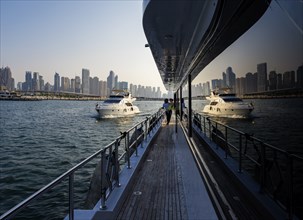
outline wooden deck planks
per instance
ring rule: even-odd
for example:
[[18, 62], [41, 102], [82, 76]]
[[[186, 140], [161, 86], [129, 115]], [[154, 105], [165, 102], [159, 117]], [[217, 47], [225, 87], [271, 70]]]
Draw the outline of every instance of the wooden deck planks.
[[[122, 207], [117, 219], [165, 219], [170, 220], [187, 219], [186, 208], [183, 189], [182, 185], [182, 181], [176, 160], [174, 143], [172, 137], [174, 130], [174, 125], [161, 127], [162, 130], [157, 138], [157, 142], [152, 144], [150, 151], [141, 168], [138, 173], [137, 178], [129, 194]], [[135, 195], [134, 192], [142, 192], [142, 195]]]

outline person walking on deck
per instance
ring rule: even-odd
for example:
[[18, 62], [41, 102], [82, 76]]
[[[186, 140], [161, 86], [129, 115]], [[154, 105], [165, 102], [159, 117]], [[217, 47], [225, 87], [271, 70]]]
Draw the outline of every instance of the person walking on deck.
[[170, 121], [171, 115], [172, 114], [170, 102], [169, 104], [168, 99], [165, 99], [163, 104], [162, 109], [165, 109], [167, 124], [168, 125]]

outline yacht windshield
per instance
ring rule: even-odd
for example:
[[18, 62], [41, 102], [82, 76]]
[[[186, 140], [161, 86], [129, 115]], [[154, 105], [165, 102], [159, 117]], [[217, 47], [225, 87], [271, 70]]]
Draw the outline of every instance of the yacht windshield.
[[239, 98], [229, 97], [228, 98], [226, 97], [221, 98], [226, 102], [242, 102], [242, 99]]
[[122, 100], [118, 99], [107, 99], [109, 100], [105, 100], [104, 103], [118, 103]]

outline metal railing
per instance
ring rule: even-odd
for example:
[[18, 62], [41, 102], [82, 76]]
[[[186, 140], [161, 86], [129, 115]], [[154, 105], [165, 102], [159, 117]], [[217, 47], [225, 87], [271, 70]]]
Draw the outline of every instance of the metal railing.
[[[130, 158], [133, 152], [137, 153], [137, 147], [143, 144], [143, 143], [155, 128], [158, 128], [161, 124], [163, 112], [159, 111], [142, 121], [138, 123], [125, 132], [121, 132], [121, 135], [112, 142], [87, 158], [39, 190], [14, 207], [0, 216], [0, 220], [9, 219], [17, 215], [21, 211], [34, 202], [38, 198], [64, 181], [68, 179], [68, 195], [69, 199], [68, 203], [69, 213], [69, 219], [74, 220], [74, 186], [75, 172], [79, 170], [84, 166], [94, 159], [100, 157], [101, 170], [100, 168], [101, 176], [101, 193], [100, 197], [101, 201], [101, 205], [100, 209], [106, 209], [106, 202], [114, 188], [120, 186], [119, 179], [119, 175], [123, 165], [127, 164], [127, 168], [131, 168]], [[121, 154], [121, 147], [124, 143], [124, 149]], [[122, 144], [122, 140], [126, 141]]]
[[301, 204], [295, 204], [295, 201], [300, 201], [303, 192], [298, 190], [303, 181], [303, 177], [299, 175], [302, 171], [303, 162], [303, 158], [291, 153], [268, 144], [259, 139], [248, 134], [218, 122], [210, 118], [194, 112], [192, 120], [194, 129], [201, 133], [205, 137], [216, 143], [216, 148], [221, 148], [224, 152], [224, 158], [227, 159], [229, 157], [237, 161], [237, 171], [241, 173], [244, 169], [250, 174], [259, 185], [259, 189], [260, 193], [266, 193], [288, 212], [288, 218], [293, 220], [294, 213], [303, 212], [297, 207]]

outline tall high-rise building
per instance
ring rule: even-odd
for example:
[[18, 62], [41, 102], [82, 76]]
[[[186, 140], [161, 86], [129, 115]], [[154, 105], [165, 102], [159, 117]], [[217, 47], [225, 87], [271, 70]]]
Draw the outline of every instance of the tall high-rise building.
[[37, 91], [41, 90], [40, 89], [39, 74], [38, 72], [34, 72], [33, 74], [32, 83], [32, 90]]
[[282, 75], [283, 74], [279, 73], [277, 75], [277, 89], [283, 89], [283, 84]]
[[6, 89], [10, 91], [15, 89], [15, 85], [14, 80], [12, 77], [12, 75], [11, 71], [9, 67], [4, 67], [6, 68], [1, 68], [0, 71], [0, 85], [1, 87], [5, 87]]
[[277, 75], [276, 71], [270, 71], [268, 78], [269, 78], [268, 80], [269, 86], [269, 90], [276, 90], [277, 88]]
[[60, 90], [60, 75], [57, 73], [55, 73], [54, 78], [54, 92], [59, 92]]
[[90, 84], [89, 89], [89, 94], [94, 94], [93, 91], [93, 78], [91, 77], [89, 77], [89, 86]]
[[156, 96], [155, 98], [161, 98], [161, 92], [160, 87], [157, 87]]
[[48, 81], [45, 85], [45, 87], [44, 91], [52, 91], [52, 87]]
[[75, 79], [71, 79], [70, 91], [73, 92], [75, 92]]
[[210, 82], [208, 81], [205, 83], [203, 83], [203, 88], [202, 95], [207, 96], [211, 95], [210, 94]]
[[295, 86], [295, 72], [293, 71], [288, 71], [284, 73], [283, 76], [283, 88], [294, 88]]
[[239, 77], [241, 78], [236, 78], [236, 83], [235, 88], [234, 92], [235, 91], [237, 95], [242, 96], [244, 93], [245, 95], [246, 87], [246, 78], [244, 77]]
[[121, 88], [120, 88], [118, 80], [118, 75], [115, 75], [114, 80], [114, 88], [117, 89], [123, 89]]
[[111, 70], [108, 77], [107, 78], [107, 87], [109, 92], [108, 96], [110, 94], [112, 90], [115, 86], [115, 73]]
[[76, 76], [75, 79], [75, 92], [77, 93], [81, 93], [81, 80], [79, 76]]
[[82, 69], [82, 93], [85, 94], [89, 94], [90, 90], [89, 79], [90, 75], [89, 77], [90, 74], [88, 69]]
[[257, 91], [260, 92], [267, 91], [267, 63], [262, 63], [257, 65]]
[[43, 76], [39, 75], [39, 86], [41, 91], [44, 91], [45, 89]]
[[106, 97], [107, 95], [107, 82], [105, 81], [101, 81], [103, 80], [99, 81], [99, 88], [100, 92], [99, 93], [101, 97]]
[[119, 85], [120, 89], [124, 90], [128, 90], [128, 82], [123, 81], [119, 83]]
[[25, 76], [25, 84], [24, 88], [21, 88], [26, 91], [31, 91], [32, 89], [32, 72], [30, 71], [26, 71]]
[[223, 72], [222, 75], [222, 81], [223, 79], [222, 87], [226, 87], [227, 85], [227, 77], [225, 72]]
[[303, 65], [302, 65], [298, 67], [297, 72], [297, 87], [302, 88], [303, 86]]
[[61, 77], [61, 91], [70, 91], [70, 79], [67, 77]]
[[250, 72], [246, 73], [246, 86], [245, 86], [246, 88], [245, 93], [248, 93], [246, 94], [257, 92], [257, 73], [251, 74], [253, 73]]
[[99, 86], [99, 79], [98, 77], [94, 77], [92, 80], [92, 86], [91, 84], [92, 89], [92, 93], [90, 94], [99, 95], [100, 95], [100, 93], [99, 89], [100, 91]]
[[226, 70], [226, 86], [230, 88], [231, 88], [232, 91], [235, 91], [236, 75], [233, 71], [231, 67], [228, 67]]

